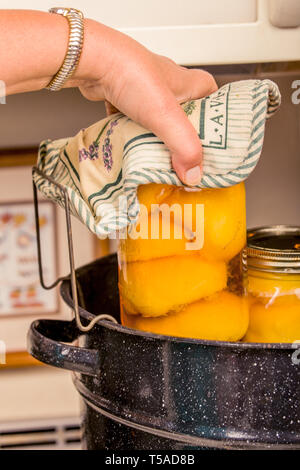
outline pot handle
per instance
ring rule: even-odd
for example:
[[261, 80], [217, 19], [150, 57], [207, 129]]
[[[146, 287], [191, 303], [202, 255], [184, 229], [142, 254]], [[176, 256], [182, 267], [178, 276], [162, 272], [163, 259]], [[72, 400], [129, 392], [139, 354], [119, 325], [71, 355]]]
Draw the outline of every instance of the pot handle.
[[88, 375], [97, 376], [99, 373], [99, 352], [93, 349], [89, 349], [68, 344], [72, 342], [82, 334], [78, 329], [74, 321], [56, 320], [36, 320], [31, 324], [27, 338], [27, 344], [28, 352], [35, 358], [44, 363], [60, 368], [66, 369]]

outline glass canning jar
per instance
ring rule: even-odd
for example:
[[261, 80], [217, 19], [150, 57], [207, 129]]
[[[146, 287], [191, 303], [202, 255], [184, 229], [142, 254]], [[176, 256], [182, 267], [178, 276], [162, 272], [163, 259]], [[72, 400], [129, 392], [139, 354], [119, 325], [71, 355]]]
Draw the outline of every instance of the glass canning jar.
[[137, 224], [129, 228], [127, 232], [120, 236], [118, 250], [119, 272], [119, 283], [122, 324], [130, 328], [166, 335], [212, 340], [237, 341], [244, 336], [248, 326], [248, 305], [245, 288], [245, 271], [242, 256], [246, 243], [246, 226], [245, 189], [243, 183], [229, 188], [196, 190], [160, 184], [151, 184], [138, 187], [138, 198], [140, 205], [140, 216]]
[[300, 339], [300, 227], [279, 225], [248, 230], [248, 244], [247, 248], [248, 268], [248, 283], [250, 314], [249, 328], [244, 339], [245, 342], [291, 343]]

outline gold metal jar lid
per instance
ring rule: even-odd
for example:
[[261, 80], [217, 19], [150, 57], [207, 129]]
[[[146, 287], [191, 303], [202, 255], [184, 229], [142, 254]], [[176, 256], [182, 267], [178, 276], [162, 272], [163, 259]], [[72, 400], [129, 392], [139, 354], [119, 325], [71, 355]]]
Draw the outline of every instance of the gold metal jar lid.
[[249, 229], [247, 235], [247, 260], [248, 268], [263, 271], [278, 273], [300, 273], [300, 226], [276, 225], [274, 226], [268, 226]]

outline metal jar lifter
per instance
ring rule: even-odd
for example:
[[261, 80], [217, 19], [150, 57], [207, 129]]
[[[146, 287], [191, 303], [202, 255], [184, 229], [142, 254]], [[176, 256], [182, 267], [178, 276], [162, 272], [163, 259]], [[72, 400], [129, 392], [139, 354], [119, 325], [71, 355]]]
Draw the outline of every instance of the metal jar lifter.
[[[74, 265], [70, 216], [67, 196], [63, 187], [58, 187], [64, 197], [67, 224], [71, 272], [69, 277], [57, 281], [52, 287], [61, 281], [60, 291], [63, 299], [75, 313], [74, 321], [50, 320], [39, 320], [32, 323], [28, 336], [28, 349], [33, 356], [44, 363], [73, 371], [74, 384], [83, 401], [83, 435], [84, 447], [88, 449], [130, 450], [135, 449], [157, 450], [186, 449], [300, 449], [300, 353], [296, 344], [278, 343], [239, 343], [197, 340], [158, 335], [130, 329], [120, 325], [117, 264], [116, 255], [111, 255], [75, 270]], [[38, 207], [36, 189], [34, 185], [40, 276], [43, 284], [38, 223]], [[35, 169], [39, 174], [53, 183], [47, 176]]]

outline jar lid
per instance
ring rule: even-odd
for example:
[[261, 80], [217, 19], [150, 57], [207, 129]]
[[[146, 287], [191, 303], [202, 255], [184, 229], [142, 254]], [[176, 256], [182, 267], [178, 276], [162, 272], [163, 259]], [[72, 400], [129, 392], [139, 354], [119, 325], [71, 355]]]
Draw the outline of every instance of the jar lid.
[[300, 273], [300, 227], [296, 226], [280, 225], [271, 226], [249, 229], [247, 233], [247, 260], [248, 268], [250, 268], [262, 271], [288, 273]]

